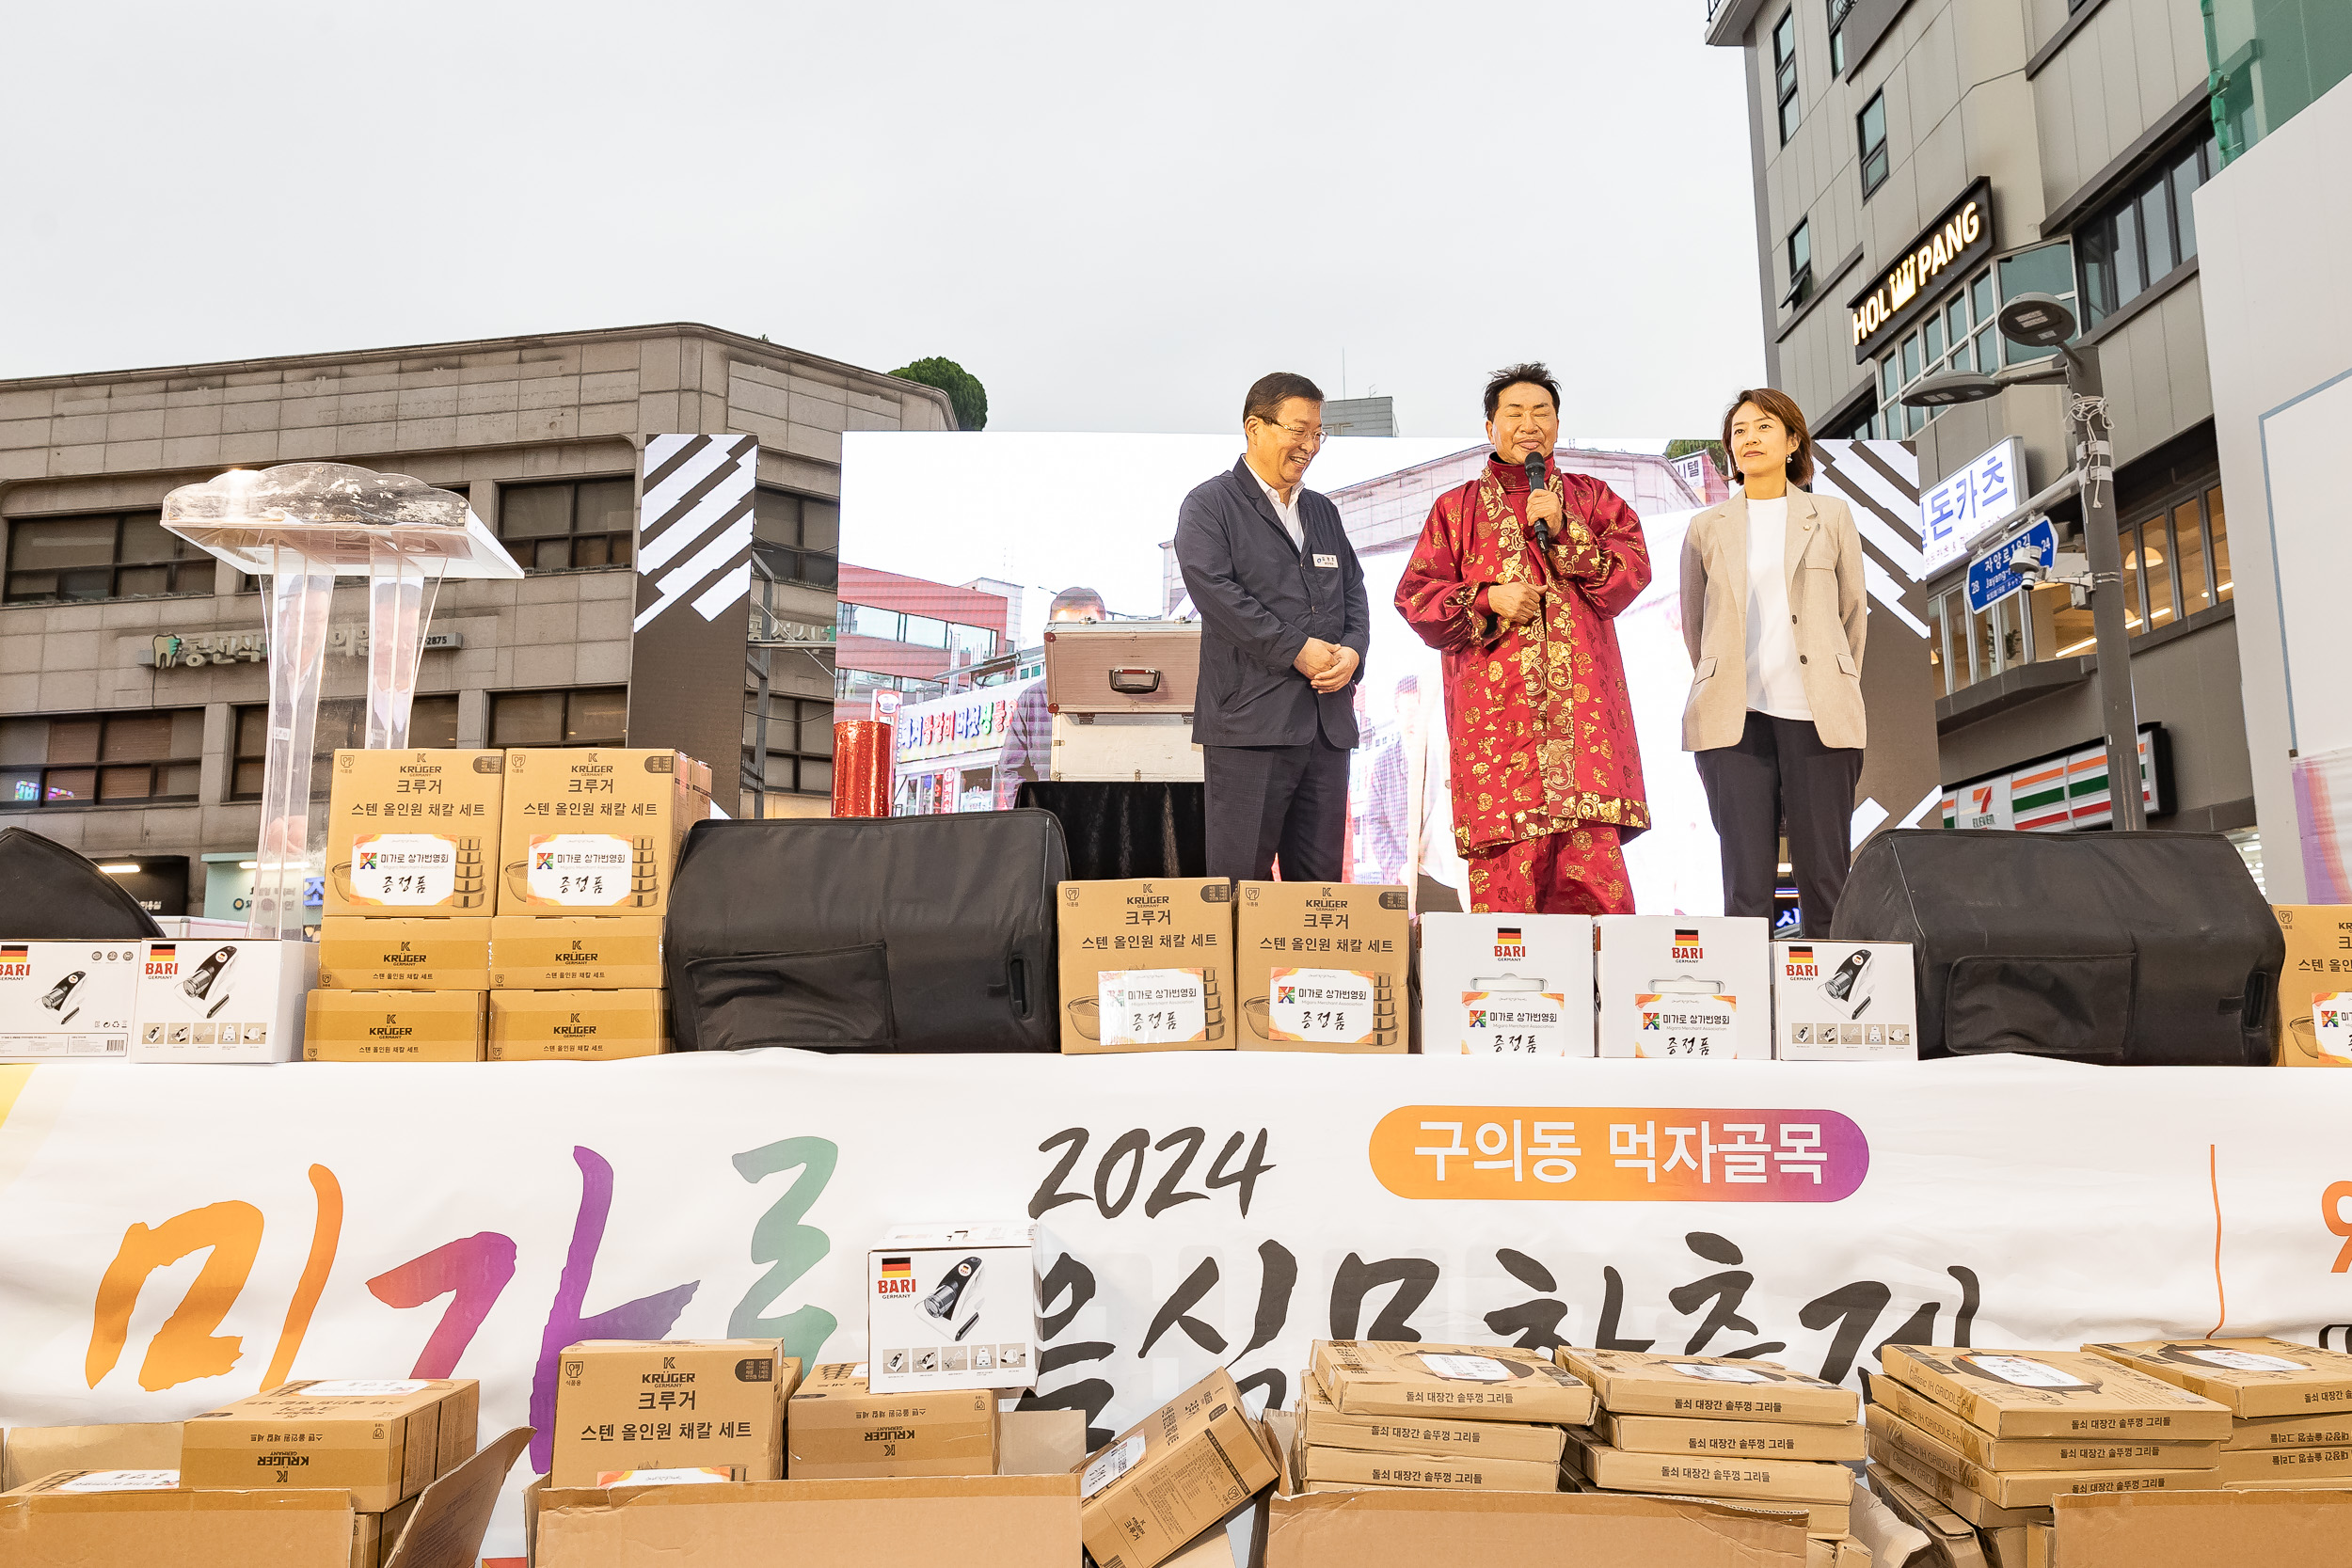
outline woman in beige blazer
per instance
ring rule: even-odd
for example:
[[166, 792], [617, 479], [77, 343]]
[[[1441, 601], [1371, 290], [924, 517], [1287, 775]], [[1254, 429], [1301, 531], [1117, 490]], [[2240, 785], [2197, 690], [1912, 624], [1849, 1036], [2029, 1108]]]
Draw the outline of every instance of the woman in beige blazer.
[[1771, 918], [1784, 821], [1806, 937], [1826, 938], [1851, 864], [1850, 822], [1867, 739], [1860, 679], [1867, 613], [1864, 562], [1851, 515], [1843, 500], [1802, 489], [1813, 477], [1814, 447], [1800, 409], [1786, 394], [1767, 388], [1740, 391], [1724, 417], [1723, 442], [1743, 486], [1730, 500], [1698, 514], [1688, 528], [1681, 559], [1681, 626], [1694, 673], [1684, 721], [1684, 747], [1694, 753], [1721, 846], [1725, 913]]

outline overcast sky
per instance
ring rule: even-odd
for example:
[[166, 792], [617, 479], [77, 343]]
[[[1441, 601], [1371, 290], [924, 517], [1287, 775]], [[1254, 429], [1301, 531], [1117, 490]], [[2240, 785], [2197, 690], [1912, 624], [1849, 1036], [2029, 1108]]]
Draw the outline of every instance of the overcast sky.
[[1699, 44], [1703, 0], [1553, 0], [1534, 5], [677, 4], [20, 6], [9, 18], [11, 74], [0, 115], [0, 378], [694, 320], [880, 370], [934, 353], [964, 363], [989, 388], [993, 429], [1206, 433], [1234, 428], [1242, 388], [1267, 369], [1297, 370], [1351, 394], [1391, 393], [1406, 435], [1475, 431], [1483, 372], [1523, 355], [1548, 358], [1565, 379], [1565, 424], [1581, 435], [1662, 436], [1713, 430], [1725, 394], [1762, 373], [1746, 117], [1738, 54]]

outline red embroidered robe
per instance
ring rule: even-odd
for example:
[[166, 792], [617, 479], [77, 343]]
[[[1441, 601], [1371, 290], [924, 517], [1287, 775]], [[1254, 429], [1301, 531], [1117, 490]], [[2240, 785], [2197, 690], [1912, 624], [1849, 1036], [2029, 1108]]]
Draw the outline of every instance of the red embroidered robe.
[[[1636, 734], [1613, 622], [1650, 583], [1651, 566], [1638, 517], [1601, 480], [1552, 470], [1546, 484], [1564, 502], [1548, 562], [1541, 558], [1524, 518], [1529, 492], [1524, 468], [1491, 457], [1478, 478], [1438, 498], [1398, 587], [1394, 604], [1420, 637], [1442, 654], [1456, 846], [1463, 854], [1596, 823], [1612, 825], [1628, 840], [1649, 827]], [[1543, 614], [1518, 626], [1506, 626], [1487, 608], [1486, 586], [1515, 581], [1544, 586]]]

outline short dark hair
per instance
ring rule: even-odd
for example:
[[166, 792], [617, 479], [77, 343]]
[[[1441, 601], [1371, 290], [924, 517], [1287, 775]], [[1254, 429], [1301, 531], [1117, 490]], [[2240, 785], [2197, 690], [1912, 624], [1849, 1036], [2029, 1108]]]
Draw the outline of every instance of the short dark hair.
[[1560, 408], [1559, 386], [1544, 362], [1524, 362], [1508, 366], [1492, 373], [1486, 385], [1484, 396], [1485, 418], [1490, 421], [1494, 419], [1502, 393], [1512, 385], [1526, 384], [1543, 388], [1550, 397], [1556, 414]]
[[1056, 619], [1065, 610], [1091, 610], [1098, 621], [1107, 619], [1106, 606], [1099, 593], [1089, 587], [1072, 586], [1055, 594], [1048, 607], [1048, 621]]
[[1735, 481], [1742, 479], [1732, 444], [1732, 426], [1740, 408], [1750, 404], [1780, 421], [1795, 439], [1795, 446], [1788, 461], [1786, 470], [1788, 483], [1801, 488], [1810, 484], [1815, 473], [1816, 446], [1801, 408], [1790, 397], [1775, 388], [1747, 388], [1737, 393], [1726, 407], [1723, 422], [1722, 445], [1731, 470], [1726, 477]]
[[1276, 416], [1282, 403], [1294, 398], [1304, 399], [1319, 404], [1325, 401], [1323, 392], [1311, 379], [1294, 372], [1273, 372], [1260, 378], [1248, 389], [1243, 411], [1244, 422], [1253, 418], [1270, 424], [1276, 422]]

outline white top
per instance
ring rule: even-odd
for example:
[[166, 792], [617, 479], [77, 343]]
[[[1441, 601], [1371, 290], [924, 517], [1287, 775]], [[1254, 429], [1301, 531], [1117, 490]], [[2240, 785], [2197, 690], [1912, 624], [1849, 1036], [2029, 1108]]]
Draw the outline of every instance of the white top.
[[1269, 484], [1255, 469], [1245, 463], [1252, 478], [1258, 483], [1296, 548], [1303, 552], [1303, 527], [1298, 511], [1298, 498], [1304, 485], [1294, 485], [1290, 502], [1285, 505], [1273, 485]]
[[1745, 658], [1747, 708], [1786, 720], [1810, 721], [1813, 716], [1804, 688], [1794, 637], [1794, 618], [1788, 599], [1787, 557], [1788, 502], [1786, 498], [1747, 500], [1748, 546]]

